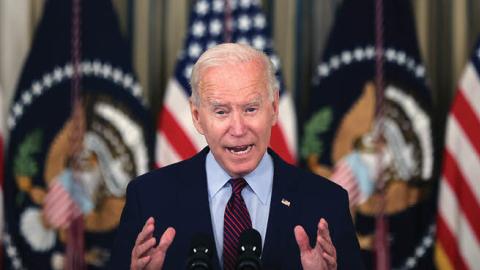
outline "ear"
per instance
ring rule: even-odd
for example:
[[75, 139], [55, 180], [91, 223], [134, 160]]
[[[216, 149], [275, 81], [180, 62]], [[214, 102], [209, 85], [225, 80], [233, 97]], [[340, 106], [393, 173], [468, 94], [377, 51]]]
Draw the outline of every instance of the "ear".
[[278, 120], [279, 110], [279, 91], [277, 90], [274, 95], [274, 99], [272, 103], [273, 109], [273, 115], [274, 113], [272, 120], [272, 126], [276, 125]]
[[191, 99], [190, 98], [189, 102], [191, 113], [193, 123], [197, 131], [198, 132], [203, 135], [204, 135], [204, 133], [201, 122], [199, 112], [199, 108], [193, 103]]

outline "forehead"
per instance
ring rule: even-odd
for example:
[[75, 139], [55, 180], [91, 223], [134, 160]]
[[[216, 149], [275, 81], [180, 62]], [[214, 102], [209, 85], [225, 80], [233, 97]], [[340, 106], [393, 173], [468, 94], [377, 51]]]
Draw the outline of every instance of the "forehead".
[[248, 61], [250, 62], [234, 63], [226, 63], [226, 65], [209, 67], [202, 72], [202, 76], [199, 83], [199, 90], [200, 96], [227, 96], [252, 96], [256, 93], [258, 95], [268, 94], [266, 70], [262, 66], [262, 64], [255, 61]]

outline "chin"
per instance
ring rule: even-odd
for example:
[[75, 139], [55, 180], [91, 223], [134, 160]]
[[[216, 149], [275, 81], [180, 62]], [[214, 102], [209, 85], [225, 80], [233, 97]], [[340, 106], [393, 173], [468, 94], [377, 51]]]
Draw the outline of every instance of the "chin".
[[227, 172], [230, 172], [231, 176], [234, 177], [242, 177], [250, 173], [255, 169], [258, 164], [258, 162], [256, 163], [252, 161], [250, 161], [248, 162], [243, 164], [239, 164], [235, 162], [231, 162], [227, 168]]

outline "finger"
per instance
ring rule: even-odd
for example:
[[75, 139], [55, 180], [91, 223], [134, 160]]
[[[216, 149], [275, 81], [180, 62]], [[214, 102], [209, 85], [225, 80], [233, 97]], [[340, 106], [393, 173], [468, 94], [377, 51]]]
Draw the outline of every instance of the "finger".
[[136, 245], [134, 249], [135, 251], [135, 255], [138, 259], [146, 254], [148, 255], [148, 252], [154, 247], [156, 243], [156, 239], [152, 237], [147, 241], [137, 246]]
[[136, 260], [132, 263], [135, 267], [131, 267], [132, 269], [133, 270], [139, 270], [145, 268], [145, 267], [150, 261], [151, 260], [151, 256], [147, 256]]
[[329, 269], [336, 269], [337, 267], [336, 257], [332, 256], [325, 252], [323, 252], [322, 256], [325, 260], [327, 263]]
[[325, 239], [331, 242], [331, 240], [328, 225], [327, 221], [323, 218], [321, 218], [318, 225], [318, 231], [317, 233], [321, 234]]
[[334, 246], [331, 242], [326, 239], [321, 235], [318, 235], [317, 238], [317, 245], [320, 245], [321, 249], [328, 254], [334, 258], [336, 258], [336, 251]]
[[310, 251], [311, 249], [309, 242], [309, 238], [304, 229], [302, 226], [299, 225], [294, 228], [294, 233], [297, 244], [300, 250], [300, 253], [302, 253]]
[[145, 241], [149, 239], [152, 237], [154, 229], [154, 220], [151, 216], [146, 222], [142, 230], [137, 237], [135, 244], [136, 246], [141, 244]]
[[161, 236], [159, 244], [157, 248], [158, 250], [164, 252], [165, 254], [167, 250], [170, 246], [174, 239], [176, 232], [174, 228], [170, 227], [165, 230], [165, 231]]

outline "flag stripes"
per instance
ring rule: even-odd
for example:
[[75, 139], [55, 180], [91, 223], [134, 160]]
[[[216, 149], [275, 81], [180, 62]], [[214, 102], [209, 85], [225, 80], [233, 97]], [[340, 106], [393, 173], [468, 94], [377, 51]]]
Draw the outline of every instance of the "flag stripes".
[[[467, 66], [458, 88], [447, 123], [446, 137], [442, 175], [439, 191], [437, 225], [437, 240], [436, 261], [439, 269], [477, 269], [480, 264], [480, 215], [480, 169], [480, 82], [477, 68], [480, 54], [475, 54]], [[478, 45], [476, 51], [480, 52]]]

